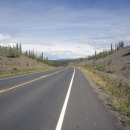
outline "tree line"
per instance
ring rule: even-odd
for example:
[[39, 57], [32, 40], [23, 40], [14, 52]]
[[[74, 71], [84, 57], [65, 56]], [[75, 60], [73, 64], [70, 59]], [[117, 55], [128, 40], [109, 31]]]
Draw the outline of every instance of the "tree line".
[[4, 46], [0, 45], [0, 56], [3, 56], [13, 58], [20, 57], [18, 56], [23, 55], [29, 58], [34, 59], [40, 62], [50, 65], [52, 65], [52, 62], [48, 60], [48, 57], [45, 58], [43, 55], [43, 51], [40, 56], [39, 54], [38, 56], [37, 52], [33, 51], [35, 50], [30, 50], [22, 51], [22, 47], [21, 42], [19, 45], [17, 42], [16, 46]]
[[117, 44], [115, 44], [115, 48], [114, 50], [111, 42], [111, 46], [110, 50], [103, 50], [103, 52], [99, 52], [98, 54], [95, 50], [95, 54], [90, 56], [89, 55], [87, 59], [89, 60], [94, 59], [98, 60], [97, 59], [106, 57], [107, 56], [115, 52], [116, 51], [117, 51], [124, 47], [124, 42], [123, 41], [119, 41], [119, 43]]
[[44, 57], [43, 53], [42, 51], [41, 55], [38, 55], [36, 50], [36, 52], [33, 50], [25, 50], [27, 51], [23, 52], [23, 55], [29, 58], [34, 59], [40, 62], [50, 65], [52, 65], [51, 61], [48, 60], [48, 57]]
[[13, 46], [4, 46], [0, 45], [0, 56], [13, 57], [11, 58], [19, 57], [22, 52], [21, 47], [21, 43], [18, 47], [18, 43], [17, 45], [12, 47]]

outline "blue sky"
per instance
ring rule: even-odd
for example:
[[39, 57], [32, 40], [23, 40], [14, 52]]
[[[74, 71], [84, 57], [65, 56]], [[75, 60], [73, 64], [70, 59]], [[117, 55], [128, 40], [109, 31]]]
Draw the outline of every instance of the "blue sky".
[[110, 48], [110, 44], [113, 43], [113, 46], [121, 40], [125, 41], [125, 45], [130, 45], [130, 0], [21, 0], [23, 1], [17, 0], [0, 0], [0, 44], [6, 44], [21, 43], [23, 51], [28, 50], [34, 50], [39, 52], [44, 52], [44, 56], [50, 59], [54, 59], [75, 58], [85, 57], [89, 55], [94, 54], [95, 50], [98, 52], [103, 50], [103, 48], [106, 49]]

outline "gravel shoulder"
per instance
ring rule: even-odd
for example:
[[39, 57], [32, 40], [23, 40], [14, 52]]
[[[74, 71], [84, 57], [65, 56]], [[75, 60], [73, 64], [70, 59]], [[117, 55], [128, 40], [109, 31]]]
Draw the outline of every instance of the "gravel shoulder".
[[123, 126], [122, 122], [122, 118], [123, 118], [118, 112], [114, 111], [112, 111], [111, 107], [107, 104], [109, 104], [107, 100], [107, 98], [110, 96], [102, 90], [99, 86], [97, 86], [91, 78], [87, 76], [85, 72], [81, 69], [80, 68], [81, 71], [89, 82], [90, 84], [97, 96], [97, 98], [99, 98], [105, 108], [105, 110], [106, 108], [108, 112], [115, 122], [114, 122], [118, 130], [130, 130], [130, 128], [125, 128], [127, 127]]

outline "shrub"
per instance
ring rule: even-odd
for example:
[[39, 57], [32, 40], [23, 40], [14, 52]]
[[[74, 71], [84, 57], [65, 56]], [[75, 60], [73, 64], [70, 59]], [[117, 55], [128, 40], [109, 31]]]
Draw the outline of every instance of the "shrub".
[[13, 71], [17, 71], [17, 68], [13, 68]]
[[27, 66], [29, 66], [29, 63], [27, 61]]

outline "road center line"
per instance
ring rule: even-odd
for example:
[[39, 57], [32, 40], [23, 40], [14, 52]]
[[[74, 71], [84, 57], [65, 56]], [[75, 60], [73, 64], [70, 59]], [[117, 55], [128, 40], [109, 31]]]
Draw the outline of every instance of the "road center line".
[[75, 73], [75, 67], [74, 70], [71, 80], [68, 90], [64, 103], [60, 116], [56, 127], [56, 130], [61, 130], [64, 118], [65, 113], [67, 106], [69, 98], [70, 93], [72, 86], [73, 81]]
[[1, 93], [14, 89], [17, 88], [26, 84], [28, 84], [37, 80], [47, 77], [60, 72], [65, 70], [69, 68], [64, 69], [59, 71], [56, 71], [56, 72], [46, 75], [40, 77], [29, 81], [15, 86], [11, 87], [6, 89], [0, 90], [0, 94]]

